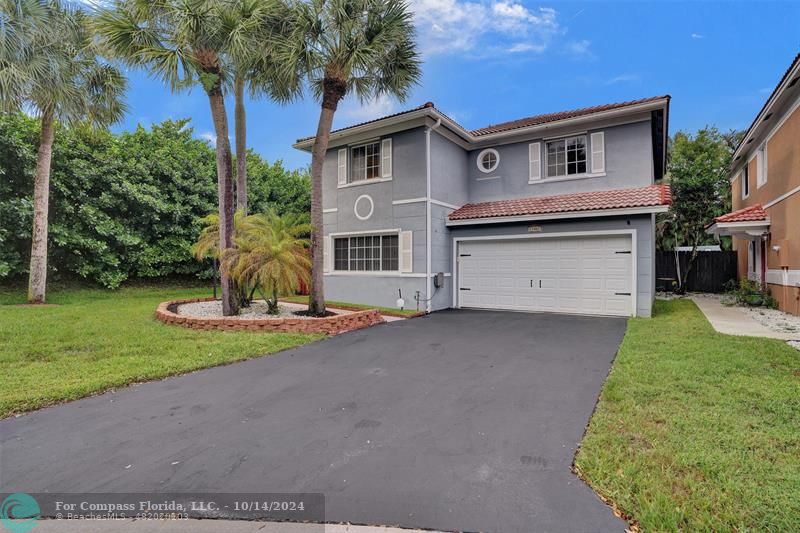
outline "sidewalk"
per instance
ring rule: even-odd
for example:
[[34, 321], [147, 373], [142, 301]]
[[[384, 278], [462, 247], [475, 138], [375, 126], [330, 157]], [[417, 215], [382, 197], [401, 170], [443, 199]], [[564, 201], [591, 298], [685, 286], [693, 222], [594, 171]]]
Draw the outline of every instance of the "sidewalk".
[[723, 306], [719, 299], [694, 295], [690, 298], [704, 314], [715, 330], [721, 333], [740, 336], [748, 336], [787, 340], [800, 340], [800, 333], [783, 333], [774, 331], [761, 324], [752, 318], [741, 308], [734, 306]]
[[364, 526], [329, 524], [313, 524], [264, 522], [235, 520], [180, 520], [170, 521], [148, 520], [92, 521], [82, 520], [42, 520], [37, 521], [34, 531], [38, 533], [190, 533], [435, 533], [435, 532], [375, 526]]

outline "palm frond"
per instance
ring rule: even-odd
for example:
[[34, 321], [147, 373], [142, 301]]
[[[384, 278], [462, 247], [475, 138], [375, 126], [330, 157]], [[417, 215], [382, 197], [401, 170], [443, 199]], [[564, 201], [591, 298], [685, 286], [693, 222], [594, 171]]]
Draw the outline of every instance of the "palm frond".
[[310, 278], [310, 258], [308, 252], [309, 241], [305, 236], [310, 230], [310, 225], [301, 221], [296, 215], [279, 215], [273, 211], [241, 218], [237, 226], [235, 239], [236, 247], [227, 250], [222, 254], [220, 267], [223, 272], [230, 274], [237, 283], [244, 286], [257, 287], [261, 292], [269, 294], [276, 293], [285, 294], [295, 291], [301, 281], [307, 283]]

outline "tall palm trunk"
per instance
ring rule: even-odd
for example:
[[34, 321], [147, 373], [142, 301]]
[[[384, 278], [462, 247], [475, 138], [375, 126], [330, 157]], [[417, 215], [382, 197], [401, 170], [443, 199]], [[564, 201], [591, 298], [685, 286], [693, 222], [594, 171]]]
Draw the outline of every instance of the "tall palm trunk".
[[49, 192], [50, 171], [54, 138], [55, 119], [52, 110], [47, 109], [43, 113], [41, 119], [41, 128], [37, 159], [34, 187], [34, 208], [28, 294], [28, 303], [44, 303], [46, 298], [48, 230]]
[[243, 76], [239, 75], [236, 79], [235, 84], [235, 131], [237, 172], [236, 183], [236, 211], [241, 210], [246, 216], [247, 212], [248, 197], [247, 190], [247, 170], [246, 157], [247, 153], [246, 134], [246, 113], [244, 101], [244, 93], [245, 85]]
[[[216, 157], [218, 184], [220, 254], [233, 246], [234, 214], [234, 198], [232, 160], [228, 129], [228, 120], [221, 88], [217, 86], [208, 91], [209, 102], [216, 135]], [[222, 297], [223, 316], [233, 316], [238, 314], [239, 306], [235, 285], [229, 273], [222, 272], [220, 282]]]
[[312, 151], [311, 178], [312, 183], [311, 216], [312, 231], [311, 236], [311, 259], [312, 263], [311, 284], [309, 294], [309, 315], [324, 315], [325, 311], [324, 290], [323, 212], [323, 189], [322, 182], [323, 166], [328, 146], [333, 119], [339, 102], [345, 94], [346, 86], [343, 82], [336, 80], [324, 79], [324, 91], [315, 142]]

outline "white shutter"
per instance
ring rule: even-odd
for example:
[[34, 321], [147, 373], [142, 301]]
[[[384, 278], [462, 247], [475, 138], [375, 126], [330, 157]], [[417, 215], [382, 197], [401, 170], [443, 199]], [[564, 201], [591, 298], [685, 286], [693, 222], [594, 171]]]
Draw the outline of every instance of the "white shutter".
[[400, 272], [409, 273], [413, 271], [413, 231], [401, 231], [399, 238], [399, 268]]
[[605, 172], [604, 135], [604, 132], [591, 133], [591, 173], [600, 173]]
[[756, 157], [757, 187], [763, 186], [767, 181], [767, 156], [766, 145], [758, 149]]
[[763, 186], [763, 152], [759, 149], [756, 155], [756, 179], [757, 187]]
[[384, 179], [392, 176], [392, 138], [382, 139], [381, 154], [382, 161], [381, 168], [381, 175]]
[[541, 179], [541, 143], [537, 142], [529, 144], [529, 181], [533, 181]]
[[331, 272], [332, 270], [333, 257], [332, 242], [332, 238], [329, 236], [325, 236], [323, 239], [323, 272]]
[[347, 183], [347, 148], [338, 150], [338, 184], [343, 185]]

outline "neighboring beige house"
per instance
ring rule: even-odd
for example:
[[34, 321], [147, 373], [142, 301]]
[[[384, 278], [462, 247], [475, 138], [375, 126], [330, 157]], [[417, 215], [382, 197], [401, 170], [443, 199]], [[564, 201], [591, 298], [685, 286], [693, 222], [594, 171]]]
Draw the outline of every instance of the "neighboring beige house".
[[739, 276], [759, 281], [768, 287], [783, 311], [800, 315], [800, 54], [798, 54], [744, 136], [735, 152], [731, 176], [733, 212], [716, 219], [708, 231], [721, 235], [731, 235], [738, 258]]

